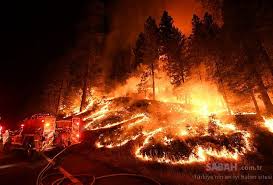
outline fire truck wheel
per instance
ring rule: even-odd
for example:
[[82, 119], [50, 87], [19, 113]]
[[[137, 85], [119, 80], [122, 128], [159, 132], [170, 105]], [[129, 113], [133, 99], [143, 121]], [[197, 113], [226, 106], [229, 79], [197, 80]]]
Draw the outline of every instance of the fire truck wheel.
[[33, 146], [32, 148], [31, 144], [27, 144], [25, 147], [25, 153], [27, 157], [29, 160], [33, 160], [35, 156], [35, 150], [33, 150]]

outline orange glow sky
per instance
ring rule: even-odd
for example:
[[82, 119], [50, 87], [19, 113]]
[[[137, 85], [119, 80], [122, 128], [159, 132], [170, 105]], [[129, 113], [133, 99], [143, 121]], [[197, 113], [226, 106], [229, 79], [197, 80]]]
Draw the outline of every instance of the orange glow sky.
[[197, 14], [199, 16], [203, 14], [203, 10], [201, 5], [198, 0], [137, 0], [119, 0], [116, 5], [111, 10], [111, 31], [107, 37], [107, 41], [106, 55], [110, 58], [115, 54], [117, 49], [118, 50], [121, 48], [125, 48], [129, 46], [133, 46], [137, 37], [139, 33], [143, 31], [145, 20], [150, 16], [154, 17], [157, 21], [158, 24], [162, 14], [164, 10], [167, 10], [174, 20], [174, 24], [181, 30], [183, 34], [189, 36], [191, 32], [191, 23], [193, 14]]
[[175, 25], [179, 28], [180, 28], [183, 33], [187, 35], [189, 35], [191, 32], [191, 25], [192, 15], [194, 14], [201, 15], [202, 11], [201, 5], [195, 0], [166, 0], [166, 5], [165, 3], [166, 8], [171, 16], [173, 17]]

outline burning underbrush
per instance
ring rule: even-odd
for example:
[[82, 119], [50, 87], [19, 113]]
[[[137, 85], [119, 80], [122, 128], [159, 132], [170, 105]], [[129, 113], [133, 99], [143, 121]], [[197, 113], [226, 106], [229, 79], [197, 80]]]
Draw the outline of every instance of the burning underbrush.
[[244, 130], [238, 129], [235, 124], [231, 123], [222, 122], [218, 119], [224, 120], [223, 117], [216, 118], [216, 115], [205, 116], [194, 113], [191, 106], [175, 103], [168, 103], [151, 100], [135, 99], [127, 97], [118, 97], [120, 98], [105, 99], [93, 104], [90, 109], [85, 111], [82, 115], [86, 124], [85, 129], [99, 131], [100, 135], [96, 142], [96, 148], [116, 148], [124, 146], [130, 143], [132, 154], [138, 159], [144, 161], [150, 161], [177, 165], [209, 161], [207, 160], [214, 159], [239, 160], [241, 157], [252, 150], [251, 137], [250, 133]]

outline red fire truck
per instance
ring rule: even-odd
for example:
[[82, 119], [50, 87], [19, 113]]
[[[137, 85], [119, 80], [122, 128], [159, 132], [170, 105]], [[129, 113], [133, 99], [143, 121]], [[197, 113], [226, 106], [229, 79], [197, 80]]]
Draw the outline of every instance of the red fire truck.
[[3, 143], [5, 151], [9, 151], [15, 149], [21, 149], [25, 151], [28, 156], [32, 156], [32, 155], [36, 150], [37, 152], [50, 150], [56, 147], [64, 147], [80, 142], [80, 138], [82, 126], [82, 122], [80, 118], [74, 117], [68, 120], [62, 120], [56, 121], [56, 117], [48, 114], [36, 114], [31, 117], [24, 120], [21, 125], [20, 129], [14, 131], [10, 131], [3, 134]]

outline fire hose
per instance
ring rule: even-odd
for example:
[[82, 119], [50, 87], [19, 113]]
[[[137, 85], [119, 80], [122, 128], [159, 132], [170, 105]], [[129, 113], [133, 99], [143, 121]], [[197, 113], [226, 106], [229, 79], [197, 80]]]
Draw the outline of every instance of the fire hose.
[[[154, 179], [147, 176], [137, 174], [125, 173], [119, 173], [115, 174], [110, 174], [102, 176], [96, 177], [92, 175], [88, 174], [81, 174], [75, 175], [73, 176], [77, 178], [82, 177], [92, 177], [92, 180], [90, 184], [88, 185], [95, 185], [95, 181], [96, 182], [99, 180], [114, 177], [122, 176], [136, 177], [148, 180], [154, 184], [159, 185], [161, 185], [161, 183], [160, 183]], [[64, 181], [69, 179], [66, 177], [60, 177], [51, 183], [51, 185], [59, 185]], [[48, 177], [52, 175], [60, 175], [60, 173], [55, 173], [44, 177], [41, 181], [43, 181]], [[73, 184], [72, 182], [71, 185]]]
[[[135, 177], [142, 178], [148, 180], [154, 184], [159, 185], [161, 185], [161, 183], [150, 177], [138, 174], [128, 173], [118, 173], [114, 174], [110, 174], [97, 177], [93, 176], [95, 175], [87, 174], [77, 174], [72, 176], [75, 177], [92, 177], [92, 181], [91, 181], [90, 185], [95, 185], [95, 182], [99, 180], [108, 178], [120, 176]], [[75, 144], [73, 145], [68, 146], [70, 147], [65, 148], [53, 157], [48, 163], [41, 171], [38, 176], [36, 181], [36, 185], [43, 185], [43, 181], [50, 176], [61, 175], [61, 173], [52, 173], [45, 176], [44, 175], [55, 163], [55, 159], [59, 156], [69, 148], [75, 145], [77, 144]], [[61, 183], [69, 178], [67, 177], [62, 177], [58, 178], [53, 182], [52, 181], [51, 185], [58, 185], [63, 184]], [[73, 184], [72, 182], [71, 184]]]
[[49, 161], [47, 165], [42, 169], [38, 176], [36, 181], [36, 185], [43, 185], [43, 182], [42, 184], [41, 179], [46, 171], [55, 164], [54, 160], [65, 151], [69, 148], [75, 145], [77, 144], [74, 144], [74, 145], [70, 145], [70, 146], [65, 148], [62, 150], [51, 159], [51, 161]]

